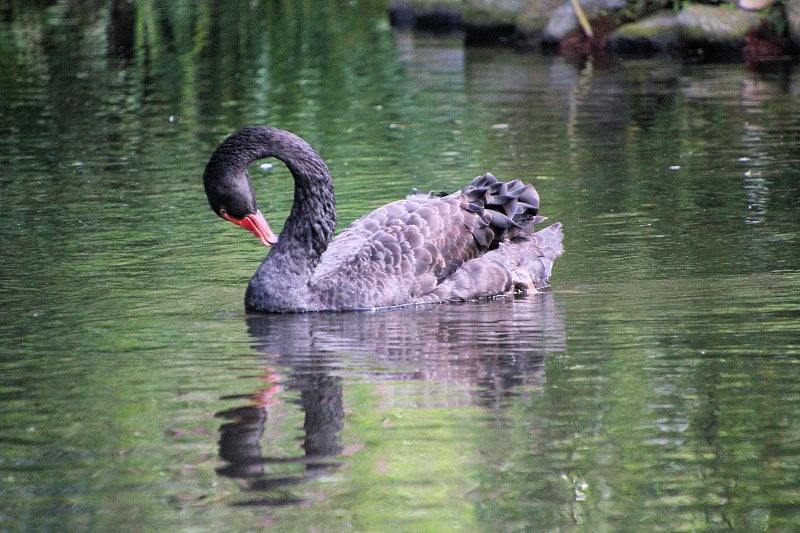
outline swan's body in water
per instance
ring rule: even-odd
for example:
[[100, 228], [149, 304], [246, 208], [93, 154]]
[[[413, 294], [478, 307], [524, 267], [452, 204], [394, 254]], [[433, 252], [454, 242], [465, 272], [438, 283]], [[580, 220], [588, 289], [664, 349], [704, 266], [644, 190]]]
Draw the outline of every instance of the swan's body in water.
[[[452, 194], [415, 194], [382, 207], [358, 219], [331, 241], [336, 221], [333, 185], [325, 162], [303, 139], [283, 130], [259, 126], [245, 128], [225, 139], [213, 154], [204, 172], [204, 186], [211, 207], [219, 216], [248, 229], [272, 249], [253, 276], [246, 291], [245, 303], [247, 310], [263, 312], [294, 312], [380, 308], [403, 305], [468, 300], [494, 296], [518, 290], [535, 290], [547, 286], [553, 261], [562, 253], [562, 230], [559, 222], [535, 233], [532, 225], [545, 219], [537, 214], [540, 198], [533, 187], [516, 180], [504, 184], [489, 174], [474, 179], [470, 185]], [[258, 209], [247, 170], [252, 161], [272, 156], [284, 161], [295, 180], [294, 203], [280, 235], [277, 239]]]

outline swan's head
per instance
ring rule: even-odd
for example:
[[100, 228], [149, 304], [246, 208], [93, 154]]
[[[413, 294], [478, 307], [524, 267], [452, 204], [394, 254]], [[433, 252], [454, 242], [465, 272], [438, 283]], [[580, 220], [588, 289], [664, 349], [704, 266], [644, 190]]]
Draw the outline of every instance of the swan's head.
[[230, 180], [232, 179], [213, 180], [205, 179], [205, 185], [206, 193], [211, 209], [220, 217], [246, 229], [253, 233], [265, 246], [269, 246], [277, 242], [277, 238], [269, 226], [263, 215], [257, 207], [253, 190], [248, 179]]

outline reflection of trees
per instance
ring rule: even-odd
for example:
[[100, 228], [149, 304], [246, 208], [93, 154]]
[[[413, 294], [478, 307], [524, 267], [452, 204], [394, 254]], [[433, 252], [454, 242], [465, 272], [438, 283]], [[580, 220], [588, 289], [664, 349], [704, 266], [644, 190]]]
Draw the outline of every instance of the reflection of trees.
[[[224, 133], [251, 121], [279, 123], [286, 127], [311, 122], [333, 135], [341, 135], [340, 121], [350, 113], [363, 119], [366, 109], [352, 107], [367, 86], [379, 93], [392, 89], [396, 67], [385, 59], [392, 53], [389, 29], [379, 30], [378, 21], [386, 17], [384, 6], [372, 3], [350, 10], [332, 2], [293, 1], [289, 2], [249, 1], [174, 2], [165, 0], [130, 2], [115, 0], [109, 3], [81, 2], [58, 2], [49, 9], [12, 2], [3, 14], [13, 30], [0, 37], [11, 41], [0, 44], [5, 56], [0, 65], [12, 58], [22, 67], [42, 77], [55, 95], [41, 103], [59, 108], [45, 114], [58, 122], [53, 128], [90, 138], [97, 133], [94, 122], [88, 121], [89, 131], [73, 131], [87, 123], [85, 115], [97, 116], [88, 106], [104, 108], [117, 120], [140, 122], [154, 118], [161, 124], [170, 116], [203, 122], [211, 144], [218, 142], [220, 128]], [[159, 106], [168, 107], [164, 117]]]

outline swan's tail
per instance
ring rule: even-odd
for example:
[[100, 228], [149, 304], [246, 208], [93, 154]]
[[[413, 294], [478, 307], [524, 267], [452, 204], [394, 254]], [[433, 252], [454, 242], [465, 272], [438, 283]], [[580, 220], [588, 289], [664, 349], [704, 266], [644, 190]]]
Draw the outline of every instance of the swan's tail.
[[[534, 187], [517, 180], [502, 183], [489, 173], [474, 179], [472, 183], [457, 193], [463, 210], [475, 216], [469, 217], [471, 232], [479, 248], [478, 255], [462, 265], [432, 291], [421, 296], [417, 301], [421, 303], [451, 300], [467, 300], [492, 296], [517, 290], [526, 291], [535, 291], [548, 286], [553, 263], [563, 252], [563, 229], [559, 222], [539, 231], [534, 231], [534, 225], [547, 219], [538, 215], [539, 197]], [[445, 193], [432, 193], [422, 198], [447, 195]], [[415, 198], [421, 195], [415, 190]]]
[[512, 272], [512, 281], [515, 288], [525, 290], [540, 289], [548, 286], [553, 263], [563, 252], [563, 231], [561, 222], [557, 222], [548, 227], [524, 237], [527, 242], [521, 243], [519, 238], [512, 244], [501, 247], [513, 249], [517, 244], [528, 253], [520, 253], [515, 250], [514, 256], [519, 256], [515, 266], [509, 265]]
[[434, 290], [417, 299], [415, 303], [426, 303], [446, 301], [462, 301], [489, 297], [515, 291], [535, 292], [548, 286], [553, 262], [563, 251], [562, 241], [563, 231], [560, 223], [556, 223], [546, 228], [531, 234], [522, 235], [510, 242], [504, 242], [497, 248], [467, 262]]

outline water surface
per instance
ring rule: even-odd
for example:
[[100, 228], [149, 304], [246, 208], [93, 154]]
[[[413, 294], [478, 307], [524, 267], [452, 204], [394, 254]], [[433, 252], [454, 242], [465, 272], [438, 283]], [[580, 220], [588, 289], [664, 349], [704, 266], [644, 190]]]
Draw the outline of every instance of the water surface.
[[[0, 26], [0, 231], [3, 237], [0, 266], [0, 528], [12, 530], [427, 530], [432, 531], [565, 530], [586, 531], [791, 530], [800, 519], [800, 245], [800, 115], [796, 65], [754, 73], [737, 64], [683, 64], [670, 60], [619, 60], [573, 65], [560, 58], [461, 47], [458, 39], [392, 33], [382, 6], [315, 4], [145, 2], [129, 5], [14, 7]], [[533, 181], [542, 196], [542, 213], [565, 223], [565, 255], [556, 263], [550, 291], [522, 298], [364, 313], [256, 316], [243, 313], [243, 291], [265, 250], [251, 235], [216, 218], [207, 207], [199, 179], [209, 154], [224, 135], [253, 122], [291, 129], [309, 140], [329, 163], [336, 187], [340, 225], [411, 190], [454, 190], [483, 172]], [[251, 168], [264, 214], [278, 230], [292, 202], [289, 174], [278, 163], [271, 171]]]

